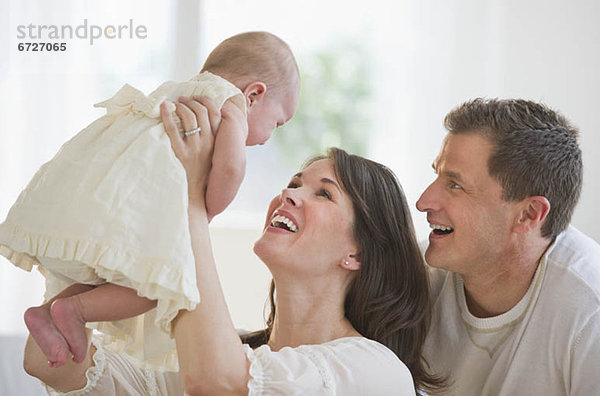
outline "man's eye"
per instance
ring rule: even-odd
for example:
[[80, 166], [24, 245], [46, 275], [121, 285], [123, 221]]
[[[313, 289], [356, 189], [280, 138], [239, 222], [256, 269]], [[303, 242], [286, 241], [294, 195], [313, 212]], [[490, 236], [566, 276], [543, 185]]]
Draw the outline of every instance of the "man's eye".
[[324, 189], [320, 189], [317, 193], [318, 196], [322, 196], [329, 200], [332, 200], [331, 194], [328, 191]]
[[454, 182], [450, 182], [449, 186], [450, 186], [451, 189], [462, 189], [462, 186]]

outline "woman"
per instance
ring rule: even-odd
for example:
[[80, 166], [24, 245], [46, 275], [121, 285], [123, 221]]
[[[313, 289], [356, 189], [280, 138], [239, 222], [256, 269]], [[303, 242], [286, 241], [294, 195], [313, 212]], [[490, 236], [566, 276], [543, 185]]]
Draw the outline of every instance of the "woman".
[[[136, 369], [118, 356], [94, 347], [81, 364], [70, 364], [57, 369], [48, 368], [42, 355], [30, 339], [26, 348], [25, 366], [27, 371], [52, 387], [63, 392], [80, 389], [81, 393], [114, 394], [124, 393], [203, 394], [415, 394], [415, 388], [433, 388], [440, 382], [426, 373], [420, 349], [426, 335], [429, 310], [427, 281], [424, 264], [417, 246], [405, 198], [392, 172], [380, 164], [334, 149], [327, 156], [312, 159], [270, 204], [263, 234], [253, 249], [273, 274], [271, 290], [271, 311], [266, 329], [240, 337], [234, 328], [224, 300], [211, 251], [204, 197], [207, 163], [210, 159], [214, 127], [222, 116], [208, 101], [184, 99], [178, 113], [186, 131], [200, 127], [204, 133], [185, 138], [179, 135], [169, 112], [163, 111], [163, 120], [174, 151], [186, 170], [189, 190], [189, 218], [201, 303], [192, 311], [180, 311], [172, 327], [178, 350], [180, 377]], [[243, 124], [243, 115], [232, 106], [223, 108], [222, 117]]]

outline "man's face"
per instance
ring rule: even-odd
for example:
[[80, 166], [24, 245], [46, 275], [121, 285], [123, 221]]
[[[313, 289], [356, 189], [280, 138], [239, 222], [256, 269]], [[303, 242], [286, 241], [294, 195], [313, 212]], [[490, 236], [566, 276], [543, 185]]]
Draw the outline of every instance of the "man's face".
[[429, 244], [425, 256], [428, 265], [453, 271], [465, 275], [475, 275], [486, 272], [505, 255], [510, 244], [512, 221], [518, 213], [516, 204], [504, 201], [500, 184], [489, 175], [487, 165], [493, 146], [489, 140], [476, 134], [448, 134], [439, 155], [433, 165], [437, 178], [423, 193], [417, 203], [418, 210], [425, 212], [432, 231], [429, 236]]

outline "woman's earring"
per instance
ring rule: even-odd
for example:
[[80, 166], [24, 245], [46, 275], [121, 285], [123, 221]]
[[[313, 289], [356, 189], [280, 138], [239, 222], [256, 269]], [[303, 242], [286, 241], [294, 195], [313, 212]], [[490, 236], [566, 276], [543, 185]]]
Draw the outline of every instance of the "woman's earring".
[[344, 263], [345, 266], [348, 266], [350, 264], [348, 260], [345, 260]]

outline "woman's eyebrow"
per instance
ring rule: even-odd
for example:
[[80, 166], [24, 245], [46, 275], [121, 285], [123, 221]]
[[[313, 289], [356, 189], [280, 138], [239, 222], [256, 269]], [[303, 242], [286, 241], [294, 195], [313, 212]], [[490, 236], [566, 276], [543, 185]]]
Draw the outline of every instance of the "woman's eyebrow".
[[320, 180], [322, 183], [331, 184], [337, 188], [340, 193], [342, 192], [341, 189], [338, 184], [334, 181], [330, 179], [326, 178], [321, 178], [321, 180]]
[[[342, 191], [340, 187], [336, 181], [335, 183], [335, 181], [325, 177], [324, 177], [320, 179], [320, 182], [326, 184], [331, 184], [337, 188], [340, 193], [342, 193]], [[298, 172], [291, 178], [296, 178], [301, 179], [302, 177], [302, 172]]]

